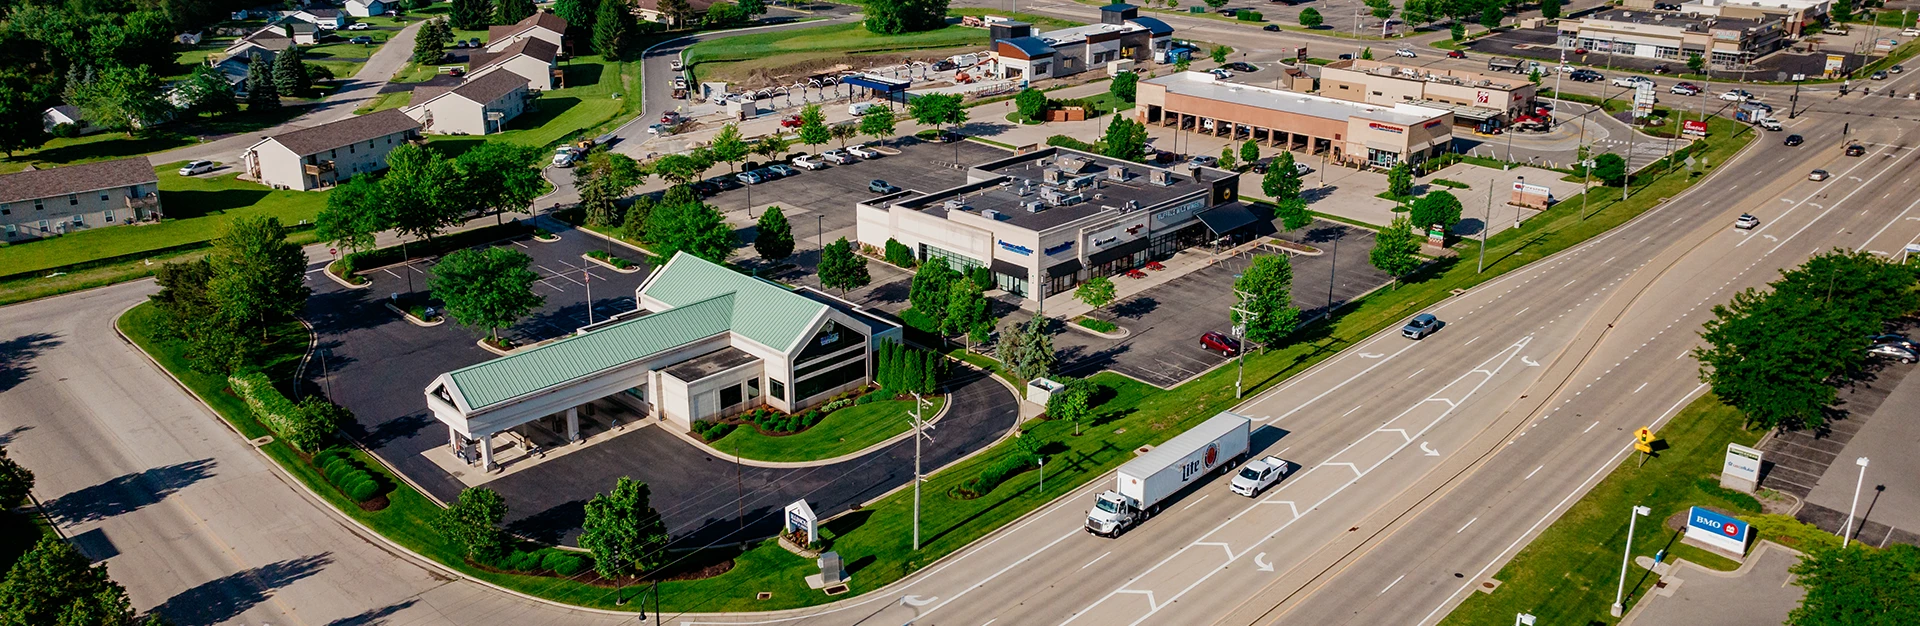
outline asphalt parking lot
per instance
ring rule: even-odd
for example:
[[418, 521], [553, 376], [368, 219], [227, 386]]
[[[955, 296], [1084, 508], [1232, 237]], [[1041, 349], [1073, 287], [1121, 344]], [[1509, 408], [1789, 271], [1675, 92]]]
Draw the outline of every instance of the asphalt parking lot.
[[[434, 259], [365, 272], [374, 281], [369, 289], [348, 289], [322, 275], [322, 265], [310, 266], [307, 283], [313, 290], [304, 314], [318, 336], [316, 367], [307, 368], [308, 389], [324, 389], [333, 400], [356, 413], [360, 440], [393, 466], [438, 495], [458, 491], [460, 484], [418, 455], [421, 451], [446, 443], [446, 434], [427, 412], [422, 393], [437, 375], [494, 357], [476, 344], [486, 331], [464, 327], [451, 320], [434, 327], [416, 327], [384, 307], [381, 300], [396, 294], [425, 293]], [[495, 243], [528, 253], [541, 280], [534, 288], [547, 302], [504, 334], [524, 343], [563, 335], [586, 323], [588, 312], [587, 286], [591, 283], [594, 320], [634, 308], [633, 292], [646, 277], [646, 271], [625, 274], [588, 264], [580, 255], [604, 245], [603, 240], [548, 222], [543, 225], [561, 235], [561, 241], [543, 244], [524, 236]], [[640, 255], [615, 248], [615, 254], [646, 265]]]
[[[1131, 332], [1127, 339], [1107, 339], [1066, 327], [1064, 322], [1055, 324], [1054, 345], [1059, 354], [1060, 372], [1081, 376], [1108, 369], [1162, 387], [1172, 387], [1231, 359], [1200, 347], [1198, 338], [1207, 331], [1230, 332], [1228, 310], [1235, 302], [1231, 284], [1258, 255], [1282, 254], [1272, 249], [1261, 249], [1228, 258], [1111, 305], [1095, 315], [1113, 321]], [[1294, 270], [1293, 300], [1306, 320], [1323, 314], [1330, 302], [1337, 307], [1389, 281], [1388, 277], [1371, 266], [1367, 259], [1373, 243], [1373, 232], [1333, 222], [1317, 220], [1309, 226], [1290, 233], [1268, 232], [1269, 236], [1306, 243], [1326, 251], [1318, 256], [1288, 255]], [[1023, 323], [1032, 316], [1022, 310], [1006, 312], [1003, 324]]]

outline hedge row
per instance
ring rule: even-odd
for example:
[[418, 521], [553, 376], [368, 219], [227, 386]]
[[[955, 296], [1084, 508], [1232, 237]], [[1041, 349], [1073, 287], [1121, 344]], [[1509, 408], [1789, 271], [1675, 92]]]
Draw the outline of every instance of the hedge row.
[[894, 239], [889, 238], [885, 244], [884, 253], [884, 260], [889, 263], [902, 268], [911, 269], [916, 266], [915, 256], [910, 248]]
[[495, 559], [488, 560], [483, 563], [495, 569], [514, 573], [535, 574], [550, 571], [561, 577], [570, 577], [585, 571], [591, 563], [590, 557], [586, 555], [552, 548], [543, 548], [531, 551], [515, 550], [509, 553], [503, 553]]
[[295, 438], [291, 435], [298, 427], [298, 408], [291, 400], [274, 388], [270, 380], [262, 373], [252, 372], [230, 376], [228, 382], [233, 391], [245, 402], [258, 420], [276, 433], [290, 441]]
[[312, 461], [314, 466], [322, 470], [327, 482], [356, 502], [365, 502], [385, 492], [385, 487], [376, 474], [370, 471], [359, 461], [353, 458], [348, 450], [343, 448], [330, 448], [314, 455]]
[[692, 431], [701, 437], [704, 442], [713, 442], [725, 437], [733, 431], [738, 425], [736, 424], [716, 421], [700, 420], [692, 423]]
[[824, 414], [814, 409], [799, 415], [789, 415], [763, 408], [758, 408], [741, 415], [742, 419], [757, 426], [762, 431], [780, 434], [797, 433], [818, 423]]
[[1017, 451], [1001, 459], [983, 469], [980, 474], [963, 482], [956, 490], [958, 495], [965, 499], [972, 499], [986, 495], [999, 485], [1015, 475], [1036, 468], [1036, 455]]

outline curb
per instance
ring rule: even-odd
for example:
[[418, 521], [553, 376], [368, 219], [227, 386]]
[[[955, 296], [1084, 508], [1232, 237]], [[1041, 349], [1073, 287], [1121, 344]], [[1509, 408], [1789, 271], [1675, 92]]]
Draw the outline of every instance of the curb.
[[356, 285], [348, 282], [344, 279], [334, 274], [330, 269], [333, 261], [328, 261], [322, 268], [322, 273], [339, 285], [345, 288], [352, 289], [371, 289], [372, 285], [372, 280], [368, 279], [365, 283]]
[[590, 256], [590, 253], [583, 253], [580, 257], [589, 262], [600, 266], [608, 270], [624, 274], [633, 274], [642, 270], [638, 267], [633, 267], [625, 269], [620, 268], [600, 259]]
[[395, 306], [389, 301], [382, 300], [382, 304], [389, 310], [400, 316], [412, 325], [419, 327], [432, 327], [441, 325], [445, 323], [444, 315], [440, 320], [430, 322], [421, 320]]
[[[1108, 339], [1124, 339], [1131, 336], [1131, 332], [1128, 328], [1116, 326], [1118, 333], [1104, 333], [1082, 325], [1074, 320], [1069, 320], [1062, 324], [1070, 329], [1087, 334]], [[1078, 317], [1088, 317], [1083, 315]], [[1097, 319], [1089, 317], [1087, 319]]]
[[[911, 437], [914, 431], [909, 430], [851, 453], [845, 454], [827, 459], [812, 461], [784, 462], [766, 461], [737, 456], [717, 449], [686, 432], [675, 428], [665, 428], [671, 433], [713, 457], [724, 460], [731, 459], [736, 463], [743, 466], [776, 469], [792, 469], [827, 466], [841, 463], [855, 459]], [[948, 413], [954, 403], [950, 394], [944, 394], [945, 401], [938, 413], [931, 419], [927, 420], [927, 425], [935, 424]]]

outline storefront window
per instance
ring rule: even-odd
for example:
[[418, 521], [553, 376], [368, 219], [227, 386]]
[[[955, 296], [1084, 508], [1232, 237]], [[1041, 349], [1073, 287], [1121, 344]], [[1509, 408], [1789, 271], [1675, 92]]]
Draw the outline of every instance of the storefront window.
[[756, 399], [760, 396], [761, 390], [761, 386], [759, 378], [753, 378], [746, 381], [747, 397], [749, 400]]
[[740, 404], [743, 400], [743, 395], [741, 386], [737, 384], [719, 389], [720, 406], [724, 409], [730, 408]]
[[795, 383], [796, 403], [826, 391], [863, 378], [866, 374], [866, 359], [862, 358], [837, 369], [831, 370]]
[[768, 390], [770, 397], [778, 400], [785, 401], [785, 386], [783, 382], [779, 380], [768, 378]]
[[951, 269], [964, 273], [974, 268], [984, 266], [980, 261], [934, 246], [922, 243], [921, 248], [921, 258], [928, 260], [938, 259], [945, 260]]
[[1384, 167], [1390, 167], [1397, 163], [1399, 159], [1399, 155], [1397, 153], [1368, 148], [1368, 162], [1374, 165]]
[[996, 285], [999, 289], [1017, 297], [1024, 297], [1028, 290], [1028, 280], [1024, 277], [1017, 277], [1012, 275], [995, 272], [995, 277]]

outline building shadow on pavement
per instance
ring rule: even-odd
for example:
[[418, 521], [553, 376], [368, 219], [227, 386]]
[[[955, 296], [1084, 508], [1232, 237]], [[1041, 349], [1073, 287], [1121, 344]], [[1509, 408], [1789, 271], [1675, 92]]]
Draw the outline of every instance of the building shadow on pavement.
[[105, 482], [69, 493], [44, 504], [44, 510], [63, 526], [98, 521], [137, 510], [145, 506], [157, 503], [169, 495], [204, 479], [213, 477], [214, 459], [200, 459], [141, 471], [120, 476]]
[[163, 615], [172, 623], [186, 626], [227, 622], [267, 599], [273, 591], [315, 574], [334, 561], [330, 552], [277, 562], [228, 575], [185, 590], [152, 609], [152, 613]]

